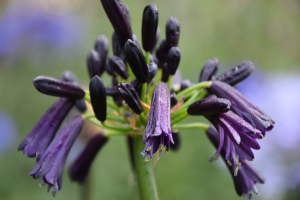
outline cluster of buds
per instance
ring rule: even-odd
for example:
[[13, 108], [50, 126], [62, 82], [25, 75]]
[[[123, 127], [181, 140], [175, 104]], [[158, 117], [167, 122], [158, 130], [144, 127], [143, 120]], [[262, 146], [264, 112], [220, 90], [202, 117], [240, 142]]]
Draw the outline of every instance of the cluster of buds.
[[[69, 152], [74, 142], [81, 131], [85, 120], [92, 122], [87, 125], [101, 127], [101, 132], [95, 136], [91, 137], [84, 150], [78, 157], [70, 168], [70, 178], [83, 184], [93, 160], [99, 151], [107, 142], [110, 136], [119, 135], [127, 136], [133, 169], [135, 169], [132, 137], [145, 144], [144, 150], [140, 153], [145, 162], [153, 159], [153, 154], [157, 153], [155, 161], [160, 158], [162, 152], [168, 152], [170, 148], [177, 151], [180, 146], [180, 137], [179, 130], [195, 128], [203, 129], [218, 151], [208, 161], [213, 162], [221, 155], [228, 165], [235, 184], [238, 195], [243, 195], [248, 199], [252, 198], [252, 191], [258, 193], [254, 183], [264, 183], [264, 178], [258, 174], [248, 162], [254, 160], [254, 155], [251, 149], [260, 149], [257, 139], [265, 138], [265, 133], [273, 128], [274, 120], [237, 91], [233, 86], [248, 77], [254, 69], [252, 62], [244, 62], [219, 76], [215, 77], [219, 67], [219, 60], [215, 58], [209, 59], [204, 65], [201, 71], [198, 83], [192, 84], [190, 80], [176, 81], [180, 84], [172, 84], [173, 80], [178, 79], [181, 52], [178, 47], [180, 31], [180, 24], [177, 18], [171, 16], [166, 23], [166, 36], [156, 48], [156, 44], [160, 35], [158, 27], [158, 10], [156, 4], [150, 4], [145, 7], [142, 18], [142, 46], [131, 30], [130, 13], [128, 7], [119, 0], [101, 0], [104, 9], [115, 31], [112, 35], [113, 56], [108, 57], [109, 42], [105, 35], [97, 37], [94, 47], [87, 55], [87, 67], [90, 79], [89, 90], [84, 91], [76, 77], [71, 71], [64, 71], [61, 75], [61, 79], [43, 76], [39, 76], [33, 80], [34, 86], [39, 92], [59, 98], [46, 112], [37, 124], [21, 143], [18, 149], [29, 157], [36, 157], [37, 164], [29, 174], [35, 178], [42, 178], [41, 186], [48, 184], [48, 190], [54, 186], [53, 196], [61, 189], [63, 168]], [[195, 123], [179, 124], [183, 119], [195, 115], [201, 115], [208, 119], [212, 124]], [[58, 130], [64, 119], [74, 105], [82, 114], [73, 117]], [[101, 78], [105, 71], [112, 79], [112, 84], [105, 86]]]

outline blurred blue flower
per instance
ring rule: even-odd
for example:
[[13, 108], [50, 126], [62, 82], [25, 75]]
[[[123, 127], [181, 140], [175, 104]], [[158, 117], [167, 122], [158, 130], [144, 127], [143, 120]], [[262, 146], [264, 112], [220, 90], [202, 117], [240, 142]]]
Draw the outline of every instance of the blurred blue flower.
[[15, 148], [15, 144], [17, 137], [18, 132], [15, 121], [14, 120], [9, 114], [3, 111], [0, 111], [0, 153], [10, 150], [11, 148]]

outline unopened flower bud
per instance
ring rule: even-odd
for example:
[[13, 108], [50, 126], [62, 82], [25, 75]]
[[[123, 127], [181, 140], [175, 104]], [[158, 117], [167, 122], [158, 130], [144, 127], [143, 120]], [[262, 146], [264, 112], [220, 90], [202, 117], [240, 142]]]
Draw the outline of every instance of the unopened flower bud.
[[166, 24], [166, 38], [169, 50], [171, 47], [178, 46], [179, 39], [180, 33], [180, 24], [177, 18], [172, 16], [168, 19], [168, 20]]
[[131, 81], [131, 83], [137, 92], [140, 93], [141, 92], [142, 84], [143, 83], [139, 82], [136, 78], [133, 78]]
[[117, 34], [121, 44], [123, 46], [128, 39], [132, 39], [132, 32], [130, 22], [130, 18], [127, 11], [125, 6], [124, 5], [121, 0], [101, 0], [104, 9], [116, 33]]
[[103, 74], [104, 68], [106, 66], [101, 66], [100, 57], [97, 51], [93, 49], [88, 53], [86, 60], [88, 71], [91, 79], [93, 77], [96, 75], [101, 76], [102, 72]]
[[133, 73], [138, 80], [142, 83], [146, 83], [148, 80], [148, 69], [146, 61], [141, 49], [140, 48], [136, 43], [131, 40], [128, 40], [125, 45], [125, 52], [126, 58], [128, 62]]
[[192, 86], [192, 82], [191, 84], [190, 80], [186, 79], [187, 80], [183, 80], [180, 84], [180, 91], [184, 90]]
[[147, 52], [148, 52], [152, 50], [155, 39], [157, 30], [158, 22], [158, 11], [157, 7], [154, 3], [150, 3], [152, 4], [149, 4], [145, 7], [143, 12], [142, 27], [142, 42], [144, 50]]
[[200, 82], [212, 80], [214, 76], [215, 76], [218, 71], [219, 67], [219, 62], [218, 58], [212, 58], [208, 60], [207, 60], [203, 66], [203, 67], [200, 74], [199, 81]]
[[253, 63], [249, 61], [247, 61], [240, 63], [240, 64], [228, 71], [216, 78], [216, 80], [224, 82], [232, 86], [233, 86], [240, 82], [246, 78], [254, 71], [254, 67]]
[[229, 100], [225, 99], [217, 98], [207, 98], [197, 101], [189, 106], [187, 111], [189, 115], [206, 115], [204, 116], [210, 115], [214, 115], [216, 114], [228, 112], [230, 109], [231, 104]]
[[114, 32], [113, 31], [112, 39], [113, 53], [114, 55], [120, 57], [123, 61], [125, 58], [124, 46], [122, 46], [116, 33]]
[[104, 35], [100, 35], [96, 40], [94, 44], [94, 48], [98, 53], [100, 60], [100, 67], [99, 65], [100, 70], [100, 74], [102, 74], [105, 69], [105, 65], [108, 53], [109, 46], [109, 42], [106, 36]]
[[128, 105], [135, 113], [140, 114], [143, 112], [143, 108], [140, 102], [139, 96], [132, 85], [133, 84], [127, 83], [121, 82], [121, 84], [119, 86], [119, 90], [122, 97]]
[[149, 62], [151, 63], [147, 64], [148, 70], [148, 83], [150, 83], [156, 75], [158, 70], [157, 64], [153, 62]]
[[181, 145], [181, 140], [180, 133], [175, 131], [172, 131], [172, 135], [174, 143], [170, 143], [170, 149], [171, 149], [175, 151], [179, 150], [179, 149]]
[[170, 94], [171, 103], [171, 107], [172, 107], [178, 103], [178, 99], [175, 92], [174, 92]]
[[160, 30], [161, 29], [157, 28], [156, 36], [155, 37], [152, 48], [150, 51], [152, 53], [154, 50], [159, 39], [160, 35]]
[[173, 47], [169, 50], [167, 58], [168, 70], [168, 74], [171, 75], [175, 75], [177, 69], [181, 58], [181, 53], [178, 47]]
[[102, 80], [99, 76], [96, 76], [91, 79], [89, 87], [90, 93], [91, 105], [92, 103], [93, 110], [97, 119], [103, 122], [106, 120], [107, 109], [106, 98], [106, 94], [105, 87]]
[[[160, 63], [162, 63], [162, 64], [166, 62], [167, 60], [168, 50], [169, 50], [166, 39], [162, 39], [160, 42], [160, 44], [156, 52], [156, 56]], [[159, 65], [159, 67], [163, 67], [161, 66]]]
[[159, 61], [158, 61], [157, 57], [156, 57], [151, 54], [150, 55], [150, 62], [153, 62], [158, 65]]
[[49, 95], [54, 96], [63, 97], [71, 99], [81, 99], [84, 97], [85, 93], [81, 88], [69, 82], [63, 81], [52, 77], [42, 76], [37, 76], [33, 81], [33, 83], [36, 89], [40, 92]]
[[122, 59], [116, 56], [110, 56], [108, 59], [108, 63], [111, 68], [124, 79], [128, 79], [129, 77], [129, 75], [125, 64]]
[[161, 81], [164, 82], [168, 82], [169, 78], [168, 70], [168, 66], [167, 63], [165, 63], [162, 68], [162, 76]]
[[110, 75], [113, 77], [116, 77], [116, 74], [112, 68], [107, 64], [105, 66], [105, 71]]
[[105, 91], [106, 89], [106, 95], [109, 96], [116, 96], [120, 95], [120, 93], [118, 87], [119, 86], [113, 86], [109, 85], [111, 86], [106, 86]]
[[[114, 103], [119, 107], [122, 107], [123, 103], [123, 100], [121, 95], [119, 94], [120, 95], [113, 96]], [[113, 87], [117, 87], [118, 89], [118, 82], [117, 78], [113, 78], [112, 81], [112, 85]]]

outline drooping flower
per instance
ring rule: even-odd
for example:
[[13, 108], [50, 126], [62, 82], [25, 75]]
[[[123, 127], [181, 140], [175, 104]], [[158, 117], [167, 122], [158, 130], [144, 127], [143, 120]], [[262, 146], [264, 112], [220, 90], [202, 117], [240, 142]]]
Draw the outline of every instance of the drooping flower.
[[143, 137], [143, 141], [146, 145], [144, 150], [141, 154], [144, 158], [146, 155], [145, 161], [152, 159], [152, 156], [158, 149], [159, 153], [159, 157], [161, 156], [161, 152], [165, 152], [169, 150], [170, 142], [174, 143], [172, 136], [170, 118], [170, 95], [169, 91], [167, 87], [164, 83], [160, 82], [156, 85], [154, 90], [151, 103], [151, 107], [148, 122]]
[[231, 102], [231, 110], [233, 111], [242, 118], [250, 124], [256, 129], [257, 129], [265, 136], [265, 131], [270, 131], [273, 127], [275, 123], [275, 121], [268, 115], [256, 106], [244, 96], [234, 88], [227, 84], [220, 81], [214, 80], [210, 88], [210, 92], [218, 96], [219, 97], [227, 99]]
[[31, 131], [24, 139], [20, 144], [17, 151], [23, 150], [23, 153], [29, 157], [36, 157], [38, 161], [43, 155], [53, 138], [56, 132], [64, 119], [68, 113], [74, 105], [75, 101], [70, 99], [61, 98], [55, 102], [46, 112], [43, 116]]
[[[229, 169], [231, 175], [233, 179], [236, 191], [239, 196], [244, 196], [246, 200], [251, 200], [253, 196], [252, 197], [254, 191], [255, 194], [259, 194], [257, 189], [255, 186], [256, 183], [259, 183], [264, 184], [265, 180], [265, 178], [258, 173], [255, 169], [250, 163], [251, 162], [241, 159], [240, 160], [240, 165], [238, 174], [234, 174], [231, 170], [229, 165], [227, 165]], [[208, 131], [207, 129], [206, 134], [212, 143], [215, 147], [216, 148], [218, 148], [220, 141], [220, 136], [218, 132], [213, 126], [209, 126]], [[220, 152], [221, 155], [224, 160], [226, 160], [227, 149], [227, 145], [228, 144], [224, 145]]]
[[36, 89], [40, 92], [49, 95], [54, 96], [63, 97], [71, 99], [81, 99], [84, 97], [85, 93], [81, 88], [69, 82], [63, 81], [52, 77], [42, 76], [37, 76], [33, 81], [33, 83]]
[[29, 174], [29, 176], [33, 176], [34, 179], [40, 178], [42, 177], [43, 179], [39, 186], [42, 186], [48, 183], [48, 192], [54, 186], [53, 196], [55, 196], [57, 191], [61, 189], [62, 183], [62, 176], [65, 163], [70, 150], [73, 144], [80, 132], [83, 126], [84, 122], [83, 118], [80, 116], [75, 116], [66, 123], [59, 131], [41, 158], [38, 162], [35, 167]]
[[69, 175], [70, 177], [73, 181], [77, 181], [80, 183], [84, 183], [84, 182], [89, 171], [91, 165], [94, 159], [97, 154], [106, 143], [108, 139], [103, 133], [98, 134], [90, 139], [85, 148], [72, 165], [69, 171]]

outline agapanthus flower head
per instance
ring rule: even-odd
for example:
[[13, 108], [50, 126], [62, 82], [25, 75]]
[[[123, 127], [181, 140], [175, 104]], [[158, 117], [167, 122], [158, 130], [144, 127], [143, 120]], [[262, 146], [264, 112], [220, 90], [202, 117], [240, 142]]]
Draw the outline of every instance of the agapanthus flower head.
[[164, 83], [160, 82], [156, 85], [152, 96], [151, 107], [148, 121], [143, 137], [143, 141], [146, 145], [144, 150], [141, 154], [144, 158], [146, 155], [145, 161], [152, 159], [152, 156], [158, 149], [159, 153], [159, 157], [161, 156], [161, 152], [165, 152], [169, 150], [170, 142], [174, 143], [172, 136], [170, 118], [170, 95], [169, 91], [167, 87]]
[[109, 46], [109, 42], [106, 36], [104, 35], [98, 36], [94, 44], [94, 48], [97, 52], [99, 56], [100, 62], [100, 67], [99, 65], [100, 71], [100, 75], [102, 74], [105, 68], [105, 65], [108, 53]]
[[56, 190], [52, 193], [54, 197], [57, 191], [61, 189], [62, 183], [62, 176], [65, 163], [66, 159], [73, 144], [80, 132], [83, 126], [84, 122], [83, 118], [80, 116], [75, 116], [66, 123], [59, 131], [41, 158], [38, 162], [35, 167], [28, 175], [31, 176], [35, 179], [43, 177], [43, 179], [39, 186], [42, 186], [48, 183], [48, 193], [52, 186]]
[[218, 97], [228, 99], [231, 103], [231, 110], [233, 111], [242, 118], [250, 124], [256, 129], [258, 129], [264, 136], [266, 131], [270, 131], [273, 127], [275, 123], [275, 121], [268, 115], [256, 106], [244, 96], [234, 88], [227, 84], [220, 81], [214, 80], [210, 88], [210, 92], [217, 95]]
[[137, 93], [132, 85], [133, 84], [121, 82], [119, 86], [119, 90], [122, 97], [128, 105], [135, 113], [140, 114], [143, 112], [143, 108], [140, 102], [140, 99], [138, 93]]
[[[251, 200], [253, 192], [256, 194], [259, 194], [257, 188], [256, 190], [255, 184], [258, 183], [264, 184], [265, 180], [265, 178], [258, 173], [255, 169], [250, 163], [251, 162], [241, 159], [240, 160], [240, 165], [238, 174], [233, 174], [235, 173], [231, 171], [230, 166], [231, 165], [227, 165], [234, 182], [235, 188], [238, 195], [241, 196], [243, 195], [246, 199], [247, 200]], [[216, 148], [218, 148], [220, 141], [220, 136], [218, 132], [213, 126], [209, 126], [208, 131], [207, 129], [206, 134], [212, 143], [215, 147]], [[220, 153], [224, 160], [226, 160], [227, 149], [227, 145], [224, 145], [220, 152]]]
[[178, 47], [172, 47], [168, 52], [167, 58], [168, 72], [169, 75], [175, 75], [176, 72], [180, 62], [181, 57], [181, 53]]
[[206, 61], [204, 64], [199, 77], [199, 82], [208, 81], [208, 80], [212, 80], [218, 71], [219, 67], [219, 59], [214, 57]]
[[[66, 70], [61, 73], [61, 79], [64, 81], [70, 82], [75, 85], [79, 86], [79, 82], [76, 76], [73, 72], [69, 70]], [[83, 112], [87, 110], [87, 107], [84, 99], [78, 99], [77, 101], [76, 99], [75, 106], [79, 111]]]
[[158, 11], [157, 7], [154, 3], [150, 3], [152, 4], [149, 4], [145, 7], [143, 12], [142, 27], [142, 42], [144, 50], [147, 52], [151, 51], [152, 48], [154, 43], [157, 31], [158, 21]]
[[177, 47], [178, 45], [180, 33], [180, 25], [179, 20], [175, 17], [171, 16], [168, 20], [166, 24], [166, 38], [167, 44], [169, 49], [174, 46]]
[[126, 58], [128, 62], [133, 73], [138, 80], [142, 83], [146, 83], [148, 80], [148, 69], [145, 57], [139, 45], [133, 41], [129, 39], [126, 43], [124, 47], [125, 51]]
[[103, 122], [106, 120], [107, 109], [106, 98], [106, 94], [105, 87], [101, 78], [97, 76], [96, 76], [91, 79], [89, 87], [91, 102], [93, 109], [94, 112], [97, 119]]
[[249, 61], [247, 61], [240, 63], [240, 64], [228, 71], [217, 77], [216, 80], [224, 82], [232, 86], [233, 86], [245, 79], [254, 71], [254, 67], [253, 63]]
[[120, 41], [120, 44], [123, 46], [128, 39], [132, 39], [132, 32], [130, 22], [130, 16], [129, 16], [125, 6], [124, 5], [121, 0], [101, 0], [101, 2], [106, 13]]
[[43, 155], [53, 138], [56, 132], [64, 119], [68, 113], [74, 105], [75, 101], [70, 99], [60, 98], [50, 107], [27, 136], [24, 139], [20, 144], [17, 151], [23, 150], [23, 153], [29, 157], [36, 157], [38, 161]]
[[85, 148], [82, 152], [77, 158], [72, 165], [69, 171], [69, 175], [72, 180], [83, 184], [87, 176], [91, 165], [93, 161], [97, 154], [106, 143], [108, 140], [107, 136], [106, 138], [103, 132], [100, 133], [90, 139]]
[[129, 75], [125, 64], [121, 58], [117, 56], [110, 56], [108, 59], [108, 63], [111, 68], [119, 75], [124, 79], [128, 79], [129, 77]]
[[36, 89], [40, 92], [48, 95], [62, 97], [73, 99], [81, 99], [84, 97], [85, 93], [81, 88], [69, 82], [60, 80], [52, 77], [44, 76], [37, 76], [33, 81], [33, 83]]
[[99, 54], [98, 53], [96, 50], [92, 49], [87, 55], [86, 60], [87, 67], [90, 78], [92, 78], [96, 75], [101, 76], [104, 70], [105, 66], [106, 65], [102, 65]]

